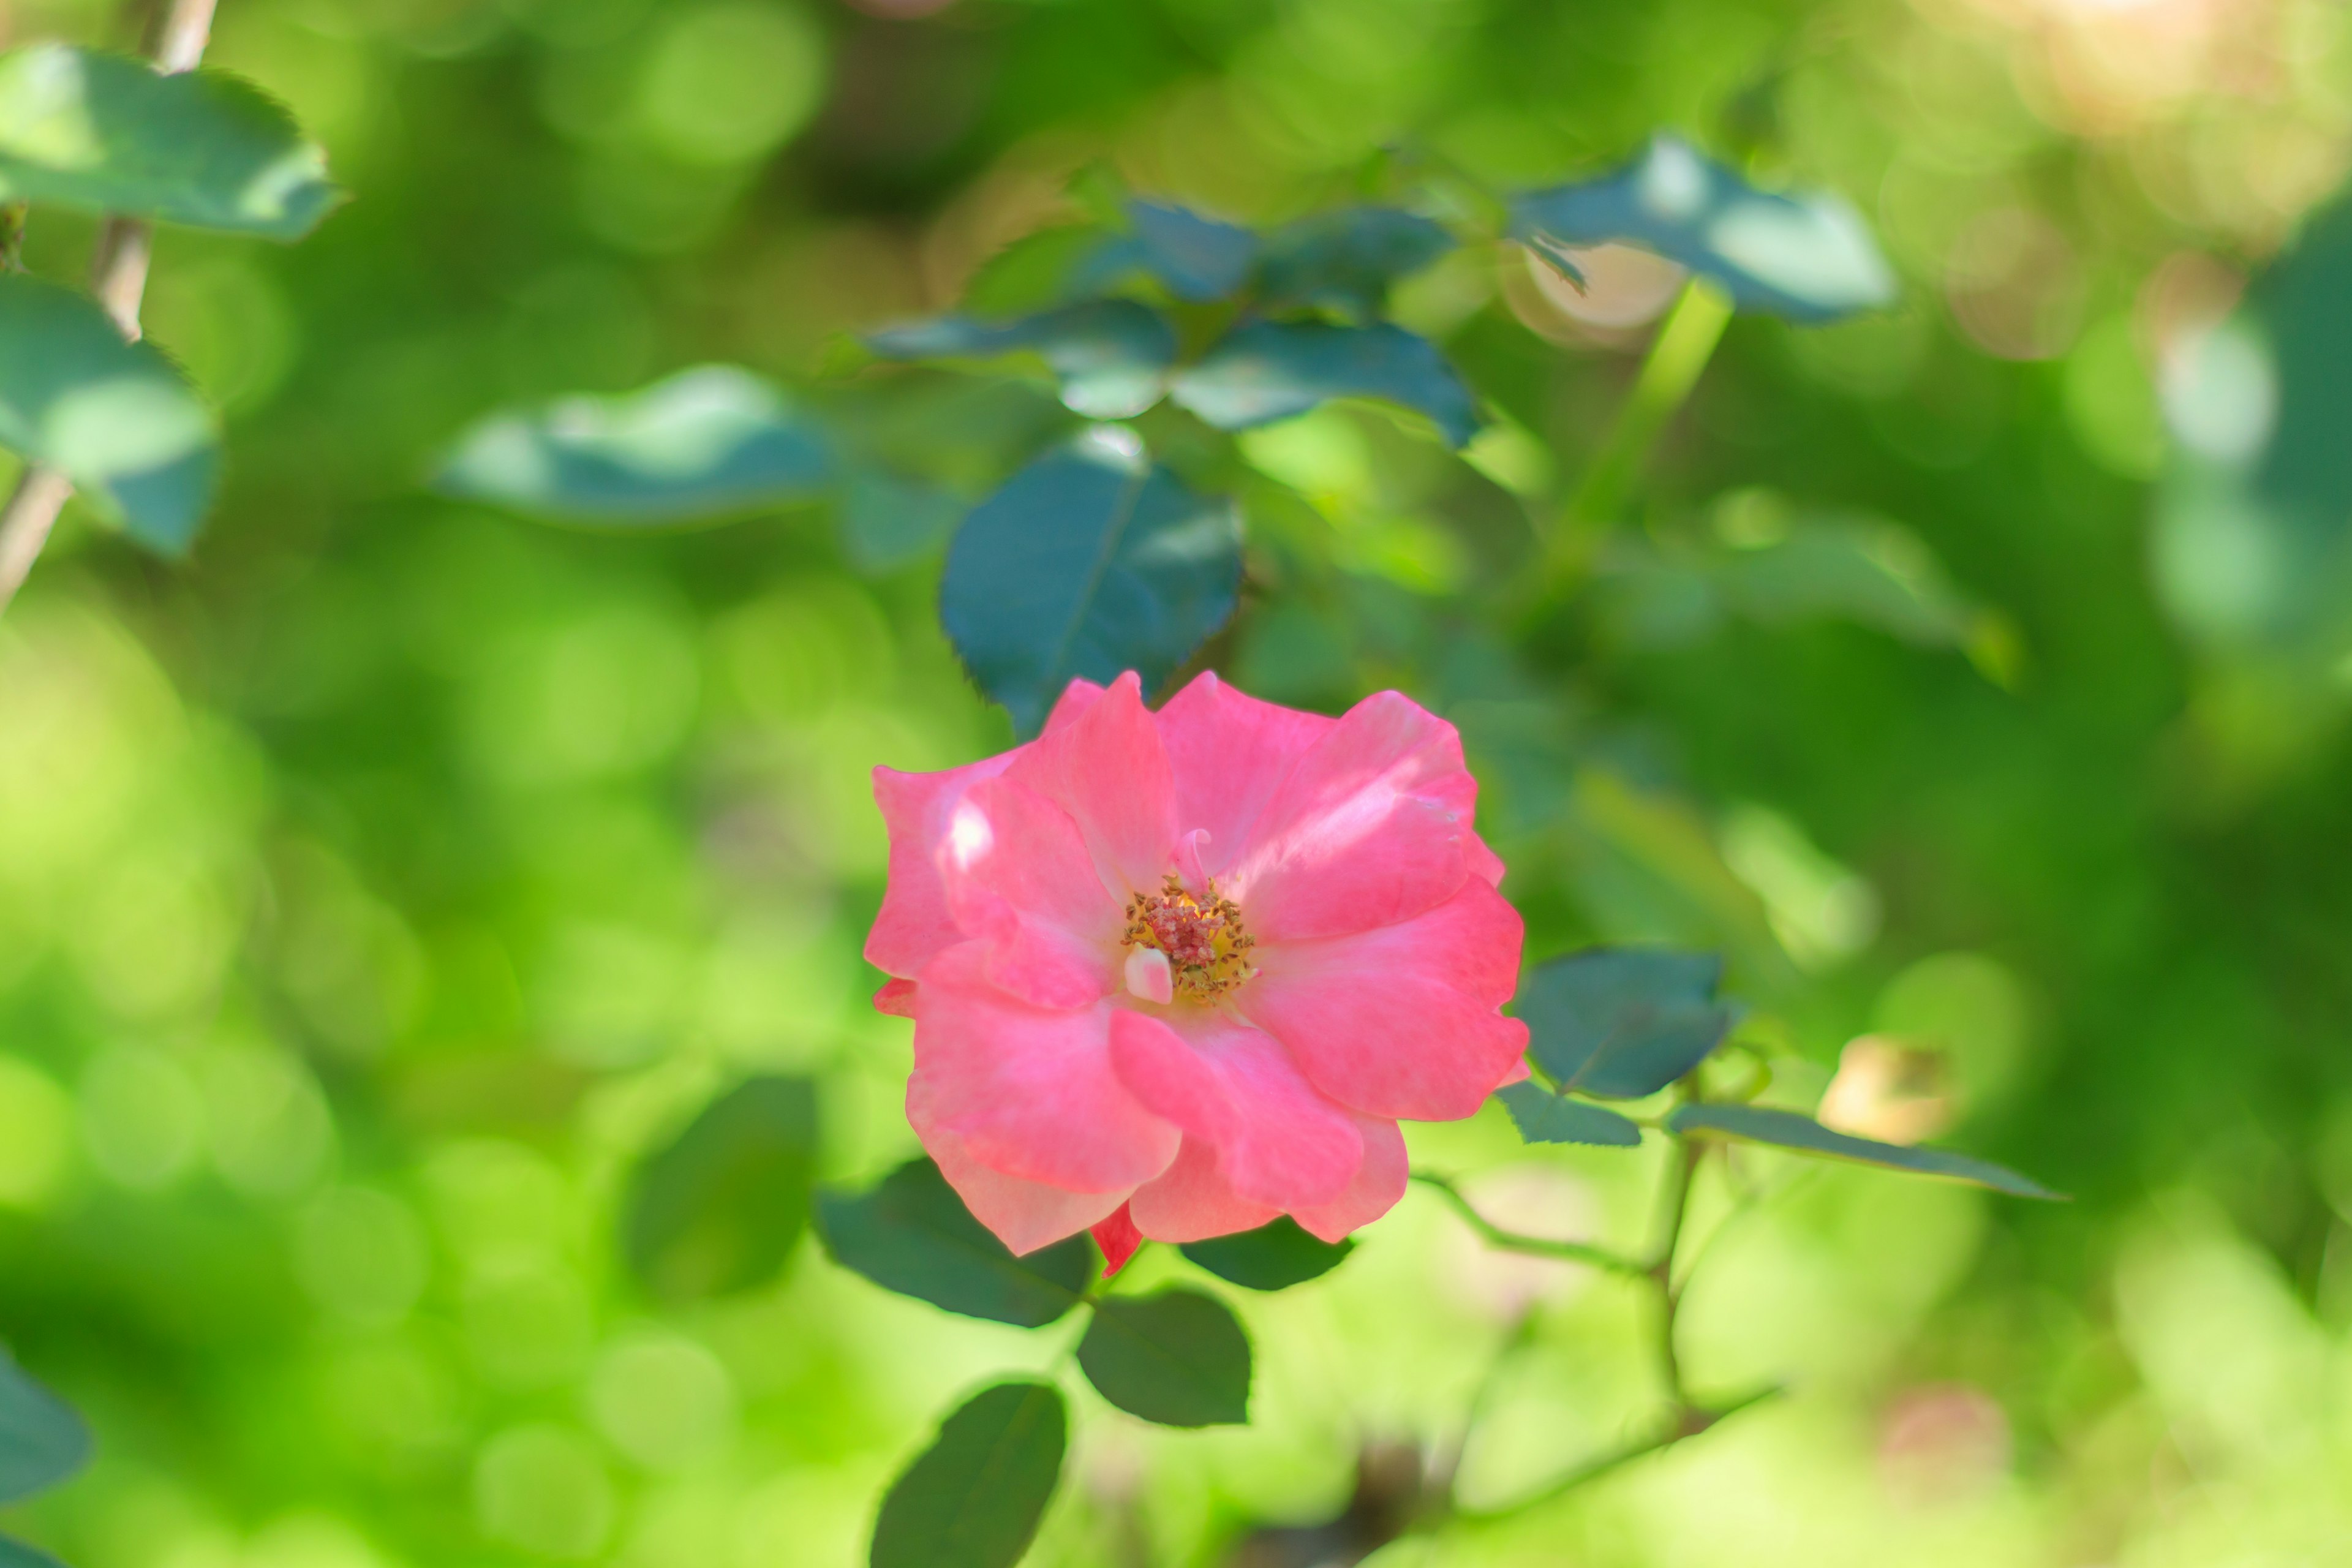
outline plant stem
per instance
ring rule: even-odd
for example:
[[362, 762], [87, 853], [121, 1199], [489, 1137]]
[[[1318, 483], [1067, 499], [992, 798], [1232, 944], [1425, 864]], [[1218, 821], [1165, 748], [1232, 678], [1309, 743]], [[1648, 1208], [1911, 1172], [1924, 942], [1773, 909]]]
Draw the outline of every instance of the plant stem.
[[1614, 521], [1664, 428], [1689, 396], [1710, 358], [1733, 311], [1729, 300], [1712, 284], [1695, 278], [1685, 288], [1654, 335], [1629, 396], [1545, 539], [1538, 587], [1541, 602], [1556, 598], [1582, 572], [1601, 535]]
[[1659, 1294], [1659, 1326], [1661, 1365], [1674, 1407], [1674, 1419], [1679, 1428], [1690, 1407], [1682, 1375], [1675, 1334], [1682, 1285], [1674, 1278], [1674, 1265], [1688, 1208], [1691, 1187], [1703, 1150], [1696, 1140], [1676, 1138], [1664, 1192], [1661, 1240], [1648, 1272]]
[[[28, 464], [0, 513], [0, 615], [5, 613], [45, 545], [72, 488], [68, 479], [40, 464]], [[92, 256], [90, 289], [129, 341], [141, 337], [140, 314], [151, 254], [152, 229], [144, 221], [117, 216], [107, 219]], [[163, 74], [178, 74], [196, 68], [208, 40], [217, 0], [172, 0], [158, 23], [153, 51], [155, 68]], [[13, 265], [16, 246], [5, 247]], [[14, 230], [21, 240], [21, 218]]]
[[1442, 1193], [1485, 1241], [1497, 1248], [1587, 1264], [1634, 1279], [1649, 1278], [1652, 1270], [1640, 1261], [1590, 1244], [1530, 1236], [1504, 1229], [1484, 1217], [1448, 1178], [1431, 1172], [1414, 1171], [1411, 1178]]

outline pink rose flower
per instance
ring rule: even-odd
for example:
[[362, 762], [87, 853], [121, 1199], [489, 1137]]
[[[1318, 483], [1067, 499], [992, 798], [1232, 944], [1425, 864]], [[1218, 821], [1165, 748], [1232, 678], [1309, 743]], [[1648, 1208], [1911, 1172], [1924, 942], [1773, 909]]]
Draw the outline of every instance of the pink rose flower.
[[1402, 1196], [1409, 1173], [1398, 1120], [1460, 1120], [1522, 1069], [1527, 1028], [1498, 1011], [1517, 986], [1524, 923], [1496, 889], [1505, 868], [1472, 828], [1475, 793], [1454, 728], [1393, 691], [1369, 697], [1338, 720], [1261, 702], [1203, 673], [1154, 715], [1131, 672], [1108, 689], [1073, 681], [1036, 741], [963, 767], [921, 775], [876, 769], [877, 795], [891, 833], [888, 889], [865, 952], [892, 976], [876, 1005], [916, 1022], [908, 1115], [921, 1142], [975, 1215], [1018, 1254], [1094, 1226], [1116, 1267], [1142, 1237], [1178, 1243], [1252, 1228], [1285, 1214], [1331, 1241], [1385, 1214]]

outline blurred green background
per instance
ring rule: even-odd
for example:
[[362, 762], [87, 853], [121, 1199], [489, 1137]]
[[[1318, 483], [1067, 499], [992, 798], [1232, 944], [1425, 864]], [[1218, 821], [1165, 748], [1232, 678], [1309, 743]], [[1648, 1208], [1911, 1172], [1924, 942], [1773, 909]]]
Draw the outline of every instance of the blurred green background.
[[[8, 1524], [82, 1568], [744, 1568], [860, 1562], [875, 1499], [955, 1395], [999, 1368], [1046, 1366], [1064, 1339], [948, 1317], [801, 1253], [773, 1286], [689, 1309], [657, 1308], [619, 1267], [615, 1215], [629, 1169], [717, 1089], [754, 1070], [820, 1075], [828, 1177], [863, 1180], [906, 1156], [907, 1025], [870, 1014], [860, 946], [885, 867], [868, 769], [943, 767], [1010, 743], [935, 629], [936, 551], [888, 562], [816, 509], [678, 536], [571, 534], [428, 498], [416, 484], [436, 447], [490, 407], [724, 360], [805, 382], [844, 331], [950, 306], [993, 250], [1065, 213], [1071, 174], [1104, 158], [1136, 189], [1263, 221], [1347, 199], [1388, 144], [1507, 185], [1601, 167], [1671, 126], [1755, 174], [1841, 189], [1870, 216], [1906, 281], [1899, 310], [1818, 332], [1743, 317], [1661, 449], [1643, 511], [1539, 646], [1515, 657], [1475, 611], [1602, 432], [1646, 338], [1641, 279], [1577, 300], [1494, 247], [1467, 249], [1406, 289], [1401, 319], [1443, 339], [1503, 416], [1466, 468], [1381, 413], [1334, 409], [1244, 439], [1249, 460], [1314, 502], [1253, 508], [1245, 610], [1208, 657], [1261, 696], [1330, 709], [1393, 684], [1463, 726], [1536, 958], [1601, 939], [1722, 947], [1783, 1102], [1809, 1106], [1831, 1081], [1880, 1119], [1864, 1068], [1895, 1057], [1928, 1075], [1946, 1136], [2077, 1194], [2063, 1208], [1757, 1156], [1732, 1171], [1768, 1194], [1708, 1247], [1686, 1314], [1689, 1373], [1705, 1393], [1786, 1379], [1794, 1395], [1507, 1528], [1390, 1546], [1380, 1563], [2195, 1565], [2352, 1562], [2352, 668], [2346, 640], [2340, 267], [2315, 237], [2267, 279], [2352, 150], [2352, 38], [2326, 0], [1662, 0], [1650, 5], [1413, 0], [224, 0], [211, 58], [291, 102], [356, 198], [299, 248], [164, 234], [148, 323], [230, 416], [230, 482], [191, 564], [158, 564], [74, 512], [0, 631], [0, 1333], [100, 1431], [96, 1468]], [[1261, 1350], [1254, 1426], [1171, 1434], [1083, 1401], [1072, 1473], [1033, 1561], [1123, 1567], [1220, 1563], [1255, 1526], [1335, 1514], [1368, 1444], [1446, 1442], [1505, 1323], [1532, 1302], [1538, 1339], [1466, 1464], [1470, 1494], [1504, 1498], [1622, 1436], [1653, 1393], [1636, 1299], [1610, 1280], [1484, 1253], [1418, 1190], [1325, 1282], [1241, 1304]], [[1416, 1154], [1524, 1228], [1634, 1237], [1657, 1153], [1526, 1150], [1494, 1107], [1467, 1125], [1414, 1130]], [[1015, 467], [1051, 401], [1004, 383], [913, 377], [932, 467], [976, 490]], [[139, 18], [109, 5], [0, 0], [0, 39], [135, 43]], [[78, 276], [90, 228], [42, 212], [26, 247], [36, 272]], [[2279, 407], [2305, 459], [2246, 469]], [[1701, 1194], [1702, 1235], [1731, 1201], [1720, 1172]], [[2247, 500], [2244, 470], [2299, 505]]]

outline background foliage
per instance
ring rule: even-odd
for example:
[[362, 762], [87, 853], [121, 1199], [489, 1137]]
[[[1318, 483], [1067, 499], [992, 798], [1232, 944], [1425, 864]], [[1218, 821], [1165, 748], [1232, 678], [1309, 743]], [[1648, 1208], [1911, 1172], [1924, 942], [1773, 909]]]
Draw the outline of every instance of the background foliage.
[[[1901, 279], [1895, 310], [1817, 331], [1738, 317], [1569, 612], [1522, 658], [1472, 605], [1528, 570], [1530, 538], [1600, 449], [1646, 339], [1636, 278], [1582, 298], [1513, 250], [1462, 249], [1409, 283], [1396, 305], [1490, 400], [1467, 466], [1386, 411], [1350, 404], [1242, 436], [1243, 607], [1207, 657], [1261, 696], [1328, 708], [1394, 684], [1463, 726], [1538, 958], [1606, 939], [1722, 950], [1780, 1104], [1810, 1108], [1840, 1064], [1921, 1063], [1932, 1093], [1876, 1099], [2076, 1196], [2063, 1208], [1763, 1157], [1737, 1167], [1770, 1194], [1717, 1241], [1685, 1313], [1687, 1373], [1709, 1392], [1787, 1377], [1794, 1395], [1553, 1508], [1444, 1543], [1446, 1563], [2192, 1564], [2324, 1559], [2347, 1532], [2352, 1310], [2352, 821], [2346, 809], [2340, 220], [2270, 266], [2342, 174], [2352, 84], [2340, 14], [2319, 2], [1954, 0], [1572, 6], [1495, 0], [970, 0], [944, 10], [755, 0], [226, 0], [210, 58], [287, 100], [356, 199], [297, 248], [166, 230], [147, 323], [226, 416], [221, 499], [187, 565], [155, 563], [78, 510], [0, 628], [0, 1335], [100, 1434], [95, 1466], [5, 1524], [86, 1568], [352, 1568], [593, 1561], [645, 1568], [857, 1560], [881, 1489], [978, 1380], [1066, 1347], [881, 1292], [802, 1239], [779, 1277], [750, 1239], [667, 1230], [640, 1164], [747, 1074], [819, 1077], [820, 1168], [754, 1175], [862, 1191], [906, 1158], [904, 1023], [869, 1014], [858, 947], [884, 869], [866, 768], [946, 766], [1011, 741], [940, 640], [935, 601], [950, 507], [860, 488], [708, 533], [562, 533], [425, 489], [435, 458], [485, 414], [725, 361], [826, 391], [877, 451], [973, 500], [1070, 426], [1046, 379], [909, 371], [875, 412], [838, 336], [1021, 292], [999, 247], [1085, 210], [1071, 178], [1100, 164], [1138, 191], [1265, 224], [1340, 205], [1384, 179], [1527, 187], [1616, 164], [1663, 125], [1764, 178], [1840, 189], [1871, 217]], [[1162, 1432], [1085, 1396], [1038, 1563], [1258, 1563], [1359, 1528], [1393, 1489], [1395, 1443], [1446, 1444], [1496, 1345], [1533, 1303], [1525, 1359], [1464, 1464], [1465, 1492], [1507, 1498], [1621, 1436], [1646, 1398], [1647, 1329], [1616, 1281], [1480, 1251], [1434, 1193], [1418, 1190], [1325, 1279], [1275, 1296], [1227, 1289], [1155, 1248], [1139, 1284], [1217, 1289], [1257, 1342], [1252, 1426]], [[1521, 1229], [1638, 1236], [1656, 1152], [1523, 1148], [1505, 1108], [1415, 1135], [1416, 1154]], [[133, 42], [111, 6], [16, 3], [0, 41]], [[747, 431], [744, 461], [819, 483], [754, 395], [702, 380]], [[36, 275], [77, 278], [93, 227], [43, 207], [25, 249]]]

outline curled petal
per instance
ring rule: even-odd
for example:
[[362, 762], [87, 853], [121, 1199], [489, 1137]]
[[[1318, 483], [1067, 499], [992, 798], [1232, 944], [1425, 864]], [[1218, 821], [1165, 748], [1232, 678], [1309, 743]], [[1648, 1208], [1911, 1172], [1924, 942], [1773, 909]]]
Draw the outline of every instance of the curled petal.
[[1516, 985], [1524, 924], [1516, 910], [1481, 879], [1471, 879], [1447, 901], [1412, 920], [1346, 938], [1263, 946], [1255, 953], [1261, 973], [1236, 994], [1237, 1005], [1255, 1025], [1278, 1037], [1314, 1087], [1344, 1105], [1375, 1117], [1440, 1121], [1471, 1116], [1492, 1090], [1517, 1070], [1528, 1036], [1526, 1025], [1498, 1013]]
[[1358, 1119], [1365, 1153], [1359, 1169], [1346, 1191], [1329, 1204], [1297, 1209], [1293, 1215], [1301, 1226], [1326, 1242], [1335, 1242], [1385, 1215], [1402, 1196], [1409, 1180], [1409, 1164], [1405, 1142], [1395, 1122], [1368, 1117]]
[[1156, 888], [1170, 868], [1176, 834], [1170, 764], [1153, 717], [1141, 701], [1139, 677], [1124, 673], [1084, 711], [1029, 745], [1005, 775], [1061, 807], [1076, 824], [1103, 881], [1124, 895]]
[[986, 942], [992, 983], [1043, 1006], [1078, 1007], [1107, 994], [1114, 984], [1123, 908], [1101, 881], [1076, 826], [1066, 812], [1008, 776], [973, 785], [951, 811], [938, 853], [938, 871], [948, 910], [963, 935]]
[[1237, 1194], [1280, 1209], [1332, 1201], [1346, 1188], [1361, 1161], [1362, 1144], [1352, 1117], [1315, 1090], [1271, 1036], [1214, 1016], [1177, 1015], [1183, 1031], [1139, 1012], [1116, 1009], [1109, 1022], [1110, 1058], [1120, 1080], [1143, 1106], [1215, 1150], [1218, 1170]]
[[1165, 1173], [1138, 1189], [1129, 1204], [1130, 1218], [1144, 1236], [1163, 1242], [1182, 1243], [1253, 1229], [1272, 1220], [1280, 1211], [1276, 1207], [1240, 1196], [1219, 1171], [1216, 1151], [1203, 1140], [1187, 1137], [1174, 1163]]
[[975, 942], [950, 950], [927, 970], [918, 989], [913, 1073], [908, 1090], [908, 1116], [929, 1148], [935, 1132], [953, 1134], [972, 1160], [1006, 1175], [1084, 1194], [1126, 1190], [1160, 1173], [1174, 1157], [1181, 1134], [1175, 1127], [1141, 1105], [1113, 1070], [1108, 1044], [1111, 1010], [1106, 1003], [1068, 1010], [1041, 1008], [997, 988], [989, 980], [989, 954]]
[[937, 1131], [924, 1138], [925, 1148], [972, 1215], [1015, 1254], [1027, 1254], [1095, 1226], [1127, 1201], [1124, 1189], [1105, 1193], [1078, 1193], [1005, 1174], [973, 1159], [959, 1137]]
[[1475, 794], [1454, 728], [1393, 691], [1365, 699], [1313, 743], [1274, 791], [1233, 871], [1228, 893], [1242, 904], [1260, 942], [1308, 940], [1362, 931], [1411, 918], [1445, 900], [1469, 878]]
[[1205, 830], [1206, 841], [1194, 848], [1201, 874], [1223, 877], [1249, 842], [1258, 819], [1292, 768], [1338, 721], [1325, 716], [1285, 708], [1249, 697], [1222, 681], [1213, 672], [1202, 672], [1163, 705], [1157, 718], [1173, 774], [1177, 826], [1181, 831]]
[[1013, 761], [1013, 752], [942, 772], [913, 774], [878, 766], [873, 773], [877, 800], [887, 826], [890, 842], [886, 894], [864, 951], [868, 961], [885, 973], [911, 979], [940, 952], [965, 939], [949, 911], [935, 861], [936, 851], [955, 806], [974, 784], [1001, 773]]

